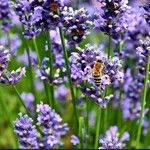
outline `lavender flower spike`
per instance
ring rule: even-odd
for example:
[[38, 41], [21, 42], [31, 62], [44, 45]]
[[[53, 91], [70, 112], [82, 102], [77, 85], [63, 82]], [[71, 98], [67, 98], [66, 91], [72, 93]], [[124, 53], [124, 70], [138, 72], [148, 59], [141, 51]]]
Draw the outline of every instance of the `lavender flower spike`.
[[63, 28], [69, 37], [70, 41], [70, 43], [74, 44], [78, 44], [79, 43], [84, 39], [85, 39], [88, 34], [88, 30], [92, 24], [91, 20], [90, 22], [90, 17], [87, 11], [83, 8], [74, 11], [73, 8], [69, 7], [68, 9], [68, 7], [64, 7], [62, 11], [61, 10], [62, 22], [61, 20], [63, 27]]
[[117, 126], [113, 126], [109, 128], [106, 132], [104, 137], [99, 140], [99, 142], [101, 145], [102, 146], [98, 148], [101, 149], [121, 149], [125, 148], [126, 144], [124, 142], [129, 140], [129, 135], [126, 131], [120, 138], [119, 135]]
[[33, 94], [32, 93], [28, 93], [24, 92], [22, 94], [21, 92], [21, 97], [24, 102], [26, 106], [30, 111], [32, 113], [34, 113], [34, 101], [35, 99]]
[[74, 145], [76, 145], [80, 143], [79, 138], [77, 136], [73, 135], [71, 137], [71, 143]]
[[14, 71], [14, 70], [10, 72], [6, 70], [6, 73], [1, 76], [0, 83], [11, 85], [15, 85], [16, 84], [20, 81], [23, 76], [25, 76], [26, 71], [25, 68], [26, 67], [22, 68], [18, 68], [18, 69]]
[[6, 68], [8, 63], [10, 59], [10, 55], [9, 50], [5, 49], [1, 44], [0, 47], [0, 76]]
[[67, 124], [63, 124], [62, 122], [62, 118], [55, 112], [56, 111], [52, 109], [46, 104], [40, 103], [42, 104], [37, 105], [37, 110], [38, 116], [37, 121], [38, 119], [38, 125], [43, 127], [43, 131], [42, 131], [45, 136], [44, 141], [44, 143], [45, 147], [43, 147], [47, 149], [51, 148], [55, 148], [56, 145], [60, 145], [62, 144], [61, 139], [60, 141], [61, 136], [65, 135], [69, 129]]
[[96, 29], [97, 29], [112, 37], [114, 39], [118, 41], [119, 40], [121, 40], [123, 33], [124, 35], [125, 29], [123, 23], [121, 19], [124, 14], [125, 11], [129, 9], [128, 2], [128, 0], [97, 0], [97, 2], [99, 2], [101, 7], [98, 13], [96, 13], [97, 19], [95, 19], [94, 24]]
[[20, 112], [19, 117], [16, 121], [14, 121], [15, 132], [17, 135], [19, 139], [19, 148], [22, 149], [38, 149], [39, 147], [38, 143], [37, 132], [35, 128], [35, 126], [33, 126], [33, 120], [26, 115], [23, 116]]
[[6, 31], [8, 31], [12, 26], [11, 18], [12, 16], [12, 12], [10, 4], [11, 5], [10, 1], [11, 2], [10, 0], [0, 0], [0, 21], [1, 19], [0, 24], [0, 28]]

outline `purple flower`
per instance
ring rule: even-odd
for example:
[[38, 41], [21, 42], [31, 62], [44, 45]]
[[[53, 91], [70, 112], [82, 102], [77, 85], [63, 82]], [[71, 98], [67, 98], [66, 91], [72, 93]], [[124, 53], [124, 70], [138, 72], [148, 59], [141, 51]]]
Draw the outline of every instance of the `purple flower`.
[[70, 98], [69, 96], [70, 94], [70, 90], [66, 87], [63, 85], [61, 85], [56, 89], [54, 94], [57, 99], [62, 102], [66, 101], [69, 97]]
[[19, 35], [14, 34], [10, 34], [9, 38], [11, 39], [8, 39], [8, 36], [5, 35], [0, 38], [0, 44], [1, 44], [5, 47], [11, 48], [10, 49], [10, 53], [12, 56], [16, 56], [17, 52], [17, 49], [20, 48], [21, 44], [21, 41], [19, 37], [17, 36]]
[[60, 21], [60, 17], [57, 12], [61, 9], [60, 8], [63, 4], [63, 2], [56, 0], [50, 0], [40, 1], [34, 0], [30, 1], [24, 0], [17, 0], [15, 7], [16, 12], [19, 16], [20, 20], [24, 26], [25, 30], [24, 35], [28, 38], [30, 39], [39, 34], [42, 30], [46, 31], [50, 29], [54, 28], [59, 25]]
[[94, 24], [95, 24], [95, 28], [102, 31], [103, 32], [113, 37], [113, 39], [117, 40], [118, 41], [122, 40], [122, 35], [124, 34], [125, 30], [125, 29], [122, 25], [122, 19], [121, 19], [124, 14], [124, 12], [130, 7], [126, 4], [128, 4], [128, 0], [96, 0], [100, 3], [101, 8], [97, 14], [96, 13], [96, 18]]
[[1, 19], [0, 28], [1, 28], [6, 31], [7, 31], [12, 27], [11, 16], [12, 18], [11, 2], [8, 0], [0, 0], [0, 21]]
[[[18, 54], [17, 57], [18, 62], [24, 64], [22, 65], [28, 66], [29, 65], [27, 52], [25, 50], [23, 54]], [[37, 55], [34, 51], [30, 50], [30, 53], [29, 53], [31, 61], [32, 66], [37, 66], [38, 62], [37, 57]]]
[[36, 16], [40, 16], [41, 15], [36, 15], [34, 12], [34, 8], [32, 8], [30, 2], [26, 0], [17, 0], [15, 6], [14, 5], [17, 16], [18, 15], [21, 22], [24, 26], [25, 32], [24, 30], [24, 35], [28, 38], [30, 39], [38, 34], [39, 34], [40, 30], [41, 31], [39, 27], [35, 25], [37, 24], [36, 23], [34, 19], [32, 18], [35, 18], [35, 14]]
[[58, 137], [62, 137], [60, 136], [65, 135], [68, 130], [68, 128], [67, 124], [63, 124], [62, 122], [62, 118], [55, 112], [56, 111], [52, 109], [46, 104], [42, 104], [42, 103], [38, 105], [37, 106], [37, 110], [38, 116], [37, 121], [38, 119], [38, 125], [39, 125], [43, 126], [44, 130], [43, 129], [44, 134], [48, 135], [51, 134], [56, 135]]
[[[142, 31], [138, 33], [143, 36], [142, 37], [141, 39], [136, 41], [136, 44], [132, 43], [133, 45], [128, 45], [131, 46], [131, 47], [124, 49], [122, 55], [124, 59], [126, 64], [126, 68], [127, 68], [125, 73], [124, 80], [122, 83], [121, 89], [122, 89], [121, 97], [120, 98], [122, 99], [121, 104], [123, 115], [123, 116], [125, 119], [138, 120], [140, 116], [141, 108], [141, 103], [142, 93], [144, 85], [145, 75], [147, 60], [149, 53], [149, 49], [150, 41], [149, 36], [143, 35], [142, 30], [138, 30], [140, 31]], [[144, 114], [146, 115], [148, 111], [148, 110], [146, 107]], [[129, 62], [133, 62], [131, 68]], [[115, 92], [117, 91], [118, 92], [116, 89]], [[130, 70], [129, 68], [130, 66]]]
[[[59, 68], [60, 70], [60, 67], [62, 71], [65, 70], [65, 61], [63, 57], [64, 55], [62, 48], [61, 41], [60, 37], [59, 32], [58, 30], [54, 31], [56, 30], [52, 30], [50, 31], [52, 43], [53, 53], [54, 60], [53, 63], [54, 61], [54, 66], [55, 68]], [[65, 43], [68, 48], [67, 42], [66, 40]]]
[[71, 137], [71, 143], [74, 145], [76, 145], [80, 143], [79, 138], [77, 136], [73, 135]]
[[62, 84], [63, 80], [62, 81], [62, 77], [60, 77], [59, 72], [60, 74], [60, 69], [57, 69], [54, 75], [54, 77], [52, 81], [50, 81], [50, 72], [49, 62], [49, 58], [45, 57], [42, 62], [41, 66], [39, 67], [38, 68], [36, 72], [36, 76], [42, 80], [45, 81], [49, 81], [51, 83], [56, 84], [54, 85], [58, 85]]
[[150, 2], [149, 1], [145, 1], [145, 4], [144, 2], [143, 7], [145, 11], [145, 16], [144, 14], [145, 19], [150, 26]]
[[7, 72], [1, 76], [0, 83], [11, 85], [15, 85], [16, 84], [20, 81], [23, 76], [25, 76], [26, 71], [25, 68], [19, 68], [16, 70], [14, 70], [10, 72], [9, 71], [5, 71]]
[[[86, 45], [86, 46], [82, 51], [81, 49], [78, 53], [76, 52], [72, 53], [70, 59], [71, 76], [74, 84], [80, 87], [83, 93], [91, 97], [96, 103], [102, 107], [106, 107], [106, 105], [112, 97], [113, 96], [105, 95], [109, 97], [110, 98], [104, 98], [103, 94], [102, 94], [108, 86], [118, 84], [122, 82], [124, 77], [124, 73], [122, 71], [122, 66], [121, 62], [118, 57], [114, 57], [109, 60], [108, 59], [106, 55], [98, 46], [94, 46]], [[101, 73], [102, 73], [100, 77], [99, 84], [96, 84], [95, 79], [93, 75], [93, 67], [97, 62], [101, 62], [103, 65], [104, 66]], [[85, 87], [85, 82], [87, 83], [87, 87]]]
[[31, 93], [27, 93], [23, 92], [22, 94], [21, 92], [21, 97], [24, 102], [26, 106], [30, 111], [32, 113], [34, 113], [34, 101], [35, 99], [33, 94]]
[[125, 148], [126, 144], [123, 142], [129, 141], [129, 135], [126, 131], [121, 137], [119, 135], [117, 126], [113, 126], [109, 128], [106, 132], [104, 137], [99, 139], [99, 144], [100, 142], [101, 146], [99, 149], [121, 149]]
[[7, 66], [10, 59], [10, 55], [9, 50], [5, 49], [1, 44], [0, 47], [0, 75], [3, 73]]
[[130, 9], [124, 13], [123, 17], [121, 18], [122, 22], [122, 26], [127, 29], [125, 35], [124, 40], [126, 40], [128, 42], [132, 41], [131, 42], [132, 45], [138, 45], [138, 41], [144, 37], [149, 35], [150, 28], [148, 26], [146, 22], [143, 18], [144, 18], [144, 14], [142, 10], [140, 8], [138, 9], [133, 8], [131, 9]]
[[45, 148], [47, 149], [55, 147], [57, 145], [62, 145], [62, 144], [59, 139], [55, 136], [54, 135], [50, 135], [46, 137], [45, 142]]
[[69, 7], [68, 9], [68, 7], [64, 7], [61, 11], [61, 21], [63, 28], [67, 35], [68, 35], [70, 44], [74, 44], [79, 43], [84, 39], [85, 39], [88, 34], [88, 30], [89, 30], [92, 23], [90, 20], [90, 17], [87, 11], [83, 8], [74, 11], [73, 8]]
[[24, 76], [26, 72], [25, 68], [18, 68], [18, 69], [14, 71], [14, 70], [10, 72], [11, 71], [8, 71], [7, 67], [8, 63], [10, 60], [10, 54], [9, 50], [7, 50], [2, 46], [0, 44], [0, 53], [1, 57], [0, 62], [0, 74], [1, 78], [0, 79], [0, 83], [6, 84], [10, 84], [10, 85], [18, 83], [23, 76]]
[[19, 114], [19, 118], [14, 121], [14, 124], [15, 132], [17, 135], [19, 139], [19, 148], [22, 149], [39, 149], [38, 139], [38, 135], [36, 130], [35, 127], [34, 125], [33, 127], [33, 120], [26, 115], [23, 116], [22, 114]]
[[42, 91], [44, 88], [43, 84], [39, 79], [35, 79], [34, 81], [34, 85], [35, 85], [37, 91]]
[[42, 131], [45, 136], [44, 141], [46, 140], [46, 147], [49, 148], [54, 148], [55, 145], [59, 145], [62, 144], [60, 141], [61, 136], [65, 135], [69, 129], [67, 124], [63, 124], [62, 122], [62, 118], [55, 112], [56, 111], [52, 109], [46, 104], [42, 104], [42, 103], [38, 105], [37, 106], [37, 110], [38, 116], [37, 121], [38, 119], [38, 125], [43, 127], [43, 130]]
[[145, 117], [143, 120], [142, 124], [143, 130], [143, 135], [147, 135], [150, 123], [149, 119], [148, 121], [148, 118]]
[[[37, 113], [38, 113], [36, 125], [39, 126], [38, 131], [40, 132], [37, 132], [35, 126], [33, 126], [33, 120], [26, 115], [19, 114], [20, 117], [14, 122], [14, 125], [15, 131], [19, 139], [20, 147], [22, 149], [37, 149], [41, 148], [48, 149], [57, 148], [55, 147], [63, 144], [62, 140], [61, 142], [61, 137], [67, 133], [69, 129], [67, 124], [66, 123], [62, 123], [62, 118], [52, 109], [46, 104], [40, 103], [42, 104], [37, 105]], [[30, 96], [28, 95], [24, 94], [21, 96], [26, 98], [28, 96], [32, 99], [31, 94]]]

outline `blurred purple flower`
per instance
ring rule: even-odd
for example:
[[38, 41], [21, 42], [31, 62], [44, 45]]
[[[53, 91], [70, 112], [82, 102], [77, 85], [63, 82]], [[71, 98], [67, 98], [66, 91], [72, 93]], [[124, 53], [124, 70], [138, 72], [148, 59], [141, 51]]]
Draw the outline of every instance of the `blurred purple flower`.
[[60, 85], [55, 91], [54, 96], [55, 94], [55, 99], [56, 97], [59, 101], [64, 102], [67, 100], [70, 93], [70, 90], [66, 87], [64, 85]]
[[33, 94], [31, 93], [27, 93], [23, 92], [22, 94], [21, 92], [21, 97], [24, 102], [26, 106], [30, 111], [32, 113], [34, 113], [34, 101], [35, 99]]
[[10, 59], [10, 54], [9, 50], [5, 49], [1, 44], [0, 47], [0, 76], [6, 68]]
[[0, 44], [2, 44], [4, 46], [9, 48], [10, 49], [10, 53], [12, 56], [16, 56], [17, 52], [17, 51], [20, 47], [21, 45], [21, 41], [18, 35], [16, 34], [10, 34], [9, 38], [8, 40], [8, 36], [5, 35], [0, 38]]
[[44, 85], [43, 84], [39, 79], [35, 79], [34, 82], [34, 83], [36, 90], [41, 91], [44, 89]]
[[[145, 16], [145, 19], [150, 26], [150, 2], [148, 0], [143, 3], [143, 7], [145, 11], [144, 18]], [[141, 5], [142, 7], [142, 4]]]
[[[25, 50], [23, 54], [18, 54], [17, 57], [18, 62], [24, 64], [26, 66], [28, 66], [29, 65], [28, 56], [26, 51]], [[30, 50], [30, 53], [29, 53], [32, 65], [33, 66], [37, 66], [38, 62], [37, 57], [37, 55], [34, 51]]]
[[11, 1], [7, 0], [0, 0], [0, 20], [1, 20], [0, 24], [0, 28], [4, 30], [4, 31], [8, 31], [12, 26], [11, 18], [12, 16], [11, 11], [12, 13], [11, 6]]
[[[64, 54], [62, 48], [61, 41], [60, 37], [59, 32], [58, 30], [52, 30], [50, 31], [52, 43], [53, 52], [54, 62], [54, 67], [57, 68], [61, 68], [62, 72], [65, 68], [65, 61], [63, 55], [64, 57]], [[66, 47], [68, 47], [67, 42], [68, 41], [65, 41], [66, 45]]]
[[61, 145], [62, 143], [61, 142], [57, 137], [53, 135], [50, 135], [46, 137], [45, 140], [45, 147], [44, 148], [48, 149], [53, 148], [57, 145]]
[[71, 143], [74, 145], [76, 145], [80, 143], [79, 138], [77, 136], [73, 135], [71, 137]]
[[127, 29], [125, 35], [125, 40], [128, 42], [132, 42], [130, 43], [134, 46], [135, 44], [138, 45], [138, 41], [144, 37], [149, 35], [150, 28], [148, 26], [146, 22], [143, 18], [144, 18], [144, 14], [141, 8], [137, 9], [135, 8], [131, 8], [133, 9], [130, 9], [124, 13], [124, 14], [121, 19], [122, 21], [122, 26]]
[[7, 66], [10, 60], [10, 55], [11, 57], [9, 50], [5, 49], [1, 44], [0, 47], [0, 53], [1, 57], [0, 62], [0, 83], [13, 85], [18, 83], [23, 76], [24, 76], [26, 72], [25, 68], [18, 68], [18, 69], [14, 71], [14, 70], [10, 72], [10, 71], [7, 70]]
[[23, 76], [25, 76], [26, 71], [25, 68], [26, 67], [22, 68], [18, 68], [17, 70], [10, 71], [12, 72], [6, 71], [5, 74], [2, 75], [0, 81], [0, 83], [11, 85], [15, 85], [16, 84], [20, 81]]
[[129, 141], [129, 135], [126, 131], [120, 138], [119, 135], [117, 126], [113, 126], [109, 128], [106, 132], [104, 137], [99, 139], [99, 143], [101, 144], [101, 148], [100, 146], [99, 149], [121, 149], [125, 148], [126, 144], [123, 142]]
[[[124, 118], [129, 119], [138, 119], [140, 115], [141, 108], [141, 104], [140, 99], [141, 101], [142, 92], [144, 85], [145, 75], [147, 60], [149, 53], [149, 49], [150, 41], [149, 37], [145, 37], [145, 41], [144, 39], [138, 44], [142, 45], [136, 48], [136, 52], [134, 54], [135, 59], [136, 57], [136, 61], [134, 61], [134, 67], [131, 71], [131, 69], [127, 69], [127, 72], [126, 70], [124, 81], [122, 87], [123, 85], [123, 94], [122, 99], [123, 97], [122, 105], [122, 109]], [[145, 113], [146, 115], [147, 110], [146, 108]], [[129, 56], [128, 59], [129, 61]]]

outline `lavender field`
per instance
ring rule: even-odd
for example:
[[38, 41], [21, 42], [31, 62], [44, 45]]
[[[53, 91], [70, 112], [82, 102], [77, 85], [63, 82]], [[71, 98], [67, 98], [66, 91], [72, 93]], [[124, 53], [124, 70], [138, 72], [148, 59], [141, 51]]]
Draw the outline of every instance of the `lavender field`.
[[150, 0], [0, 0], [0, 149], [150, 149], [150, 144], [150, 59]]

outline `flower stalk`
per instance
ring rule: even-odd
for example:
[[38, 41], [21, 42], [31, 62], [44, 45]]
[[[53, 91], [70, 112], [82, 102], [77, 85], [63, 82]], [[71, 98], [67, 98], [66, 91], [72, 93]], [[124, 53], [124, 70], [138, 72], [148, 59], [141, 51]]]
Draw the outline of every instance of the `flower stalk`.
[[46, 34], [47, 40], [48, 44], [47, 42], [48, 46], [49, 54], [49, 58], [50, 64], [49, 62], [50, 70], [50, 87], [51, 99], [51, 103], [53, 104], [51, 104], [53, 108], [55, 108], [55, 104], [54, 93], [54, 88], [52, 84], [53, 80], [54, 73], [53, 68], [53, 59], [52, 48], [52, 44], [51, 39], [50, 32], [47, 32]]
[[142, 128], [142, 124], [144, 116], [144, 112], [146, 103], [146, 99], [148, 84], [149, 76], [150, 62], [150, 56], [148, 56], [147, 61], [146, 71], [145, 76], [144, 86], [143, 93], [141, 101], [141, 105], [142, 107], [141, 108], [140, 117], [138, 129], [136, 143], [137, 147], [136, 148], [138, 149], [140, 144], [140, 140]]
[[67, 50], [65, 44], [64, 34], [62, 29], [63, 28], [59, 27], [60, 36], [62, 44], [63, 52], [64, 52], [64, 56], [66, 67], [68, 77], [70, 90], [71, 92], [73, 106], [75, 118], [77, 127], [77, 129], [79, 125], [77, 112], [76, 103], [75, 95], [74, 90], [73, 83], [72, 82], [70, 69], [69, 64], [69, 60]]

